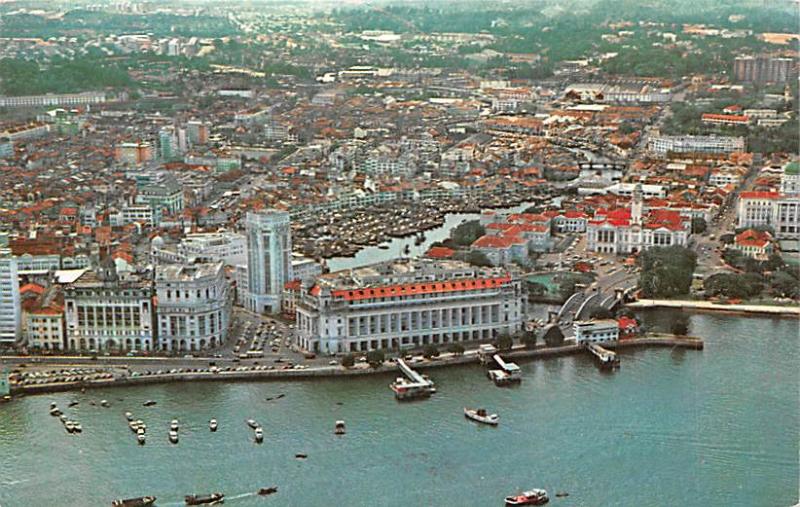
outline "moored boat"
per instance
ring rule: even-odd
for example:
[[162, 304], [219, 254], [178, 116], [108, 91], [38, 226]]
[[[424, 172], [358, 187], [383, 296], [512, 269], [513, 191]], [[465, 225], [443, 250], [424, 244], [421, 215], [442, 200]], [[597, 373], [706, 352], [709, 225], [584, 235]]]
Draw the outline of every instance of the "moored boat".
[[125, 412], [125, 416], [128, 421], [133, 421], [133, 414], [130, 412]]
[[224, 494], [220, 493], [214, 493], [207, 495], [185, 495], [185, 505], [211, 505], [216, 504], [223, 503], [224, 499]]
[[81, 433], [82, 431], [82, 427], [80, 423], [76, 421], [73, 421], [73, 432], [77, 433]]
[[249, 427], [253, 429], [255, 429], [259, 427], [258, 423], [253, 419], [248, 419], [246, 422]]
[[254, 431], [255, 441], [260, 444], [263, 440], [263, 431], [261, 427], [257, 427]]
[[173, 431], [178, 431], [179, 427], [179, 424], [177, 419], [174, 419], [171, 421], [170, 428]]
[[274, 486], [273, 487], [261, 488], [258, 490], [258, 494], [262, 496], [265, 496], [273, 494], [277, 492], [278, 488]]
[[143, 406], [148, 407], [156, 405], [156, 402], [152, 400], [148, 400], [143, 403]]
[[345, 424], [345, 422], [341, 420], [336, 420], [334, 432], [337, 435], [342, 435], [346, 433]]
[[157, 497], [151, 496], [144, 496], [142, 497], [133, 498], [125, 499], [120, 499], [112, 501], [112, 507], [148, 507], [154, 505]]
[[176, 444], [178, 443], [179, 439], [178, 432], [173, 430], [170, 430], [169, 435], [169, 439], [171, 443]]
[[545, 489], [533, 489], [519, 494], [505, 497], [505, 504], [507, 507], [514, 506], [543, 505], [549, 502], [549, 498]]
[[218, 424], [216, 419], [211, 419], [209, 423], [209, 428], [211, 432], [213, 432], [217, 431], [218, 427]]
[[140, 445], [144, 445], [146, 442], [146, 438], [145, 433], [141, 432], [142, 433], [137, 433], [137, 440]]
[[489, 425], [497, 425], [499, 422], [499, 416], [496, 414], [488, 414], [484, 408], [474, 409], [464, 408], [464, 413], [465, 417], [474, 421]]
[[75, 425], [73, 421], [67, 420], [64, 424], [65, 430], [69, 433], [74, 433], [75, 429]]

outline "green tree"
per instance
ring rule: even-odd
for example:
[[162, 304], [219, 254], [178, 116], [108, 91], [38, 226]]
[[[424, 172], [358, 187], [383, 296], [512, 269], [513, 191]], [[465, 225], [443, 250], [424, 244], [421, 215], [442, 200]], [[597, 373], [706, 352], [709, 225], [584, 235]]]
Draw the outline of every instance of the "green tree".
[[526, 331], [522, 336], [521, 340], [526, 349], [533, 349], [536, 347], [538, 339], [537, 333], [534, 329], [533, 331]]
[[448, 352], [452, 353], [456, 355], [463, 355], [465, 351], [465, 350], [464, 346], [459, 343], [453, 343], [448, 346]]
[[672, 334], [680, 336], [684, 336], [688, 335], [689, 329], [688, 324], [689, 323], [682, 319], [677, 321], [672, 324], [671, 329]]
[[440, 353], [438, 347], [434, 344], [428, 344], [423, 347], [423, 357], [430, 359], [434, 357], [438, 357]]
[[462, 246], [469, 246], [476, 240], [485, 234], [485, 229], [478, 220], [472, 220], [459, 225], [451, 232], [451, 237], [455, 244]]
[[507, 351], [511, 349], [513, 345], [513, 340], [511, 336], [505, 333], [498, 336], [495, 340], [494, 344], [497, 349], [501, 351]]
[[372, 350], [366, 353], [366, 358], [368, 363], [374, 368], [379, 367], [383, 362], [385, 358], [385, 353], [381, 350]]
[[548, 347], [555, 347], [563, 345], [565, 337], [559, 326], [555, 325], [546, 328], [543, 338], [545, 342]]
[[354, 367], [355, 363], [355, 358], [353, 354], [348, 354], [341, 358], [341, 365], [346, 368]]
[[692, 279], [697, 262], [695, 253], [687, 248], [679, 246], [669, 246], [671, 247], [653, 248], [645, 251], [639, 256], [638, 261], [642, 269], [638, 284], [644, 296], [650, 298], [664, 297], [668, 298], [688, 294], [691, 287]]
[[483, 252], [476, 250], [472, 250], [467, 254], [466, 259], [467, 262], [475, 266], [484, 267], [493, 266], [490, 260]]
[[705, 219], [701, 217], [693, 217], [691, 224], [692, 234], [700, 234], [704, 233], [707, 229], [707, 224]]

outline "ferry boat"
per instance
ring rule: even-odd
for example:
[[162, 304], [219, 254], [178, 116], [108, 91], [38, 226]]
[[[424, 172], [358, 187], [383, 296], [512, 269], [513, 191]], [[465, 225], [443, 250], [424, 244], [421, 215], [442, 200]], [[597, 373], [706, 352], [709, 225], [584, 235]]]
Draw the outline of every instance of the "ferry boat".
[[507, 507], [514, 506], [543, 505], [549, 502], [549, 498], [546, 491], [542, 489], [533, 489], [517, 495], [509, 496], [505, 497], [505, 504]]
[[341, 420], [336, 420], [334, 432], [337, 435], [344, 435], [346, 432], [345, 426], [345, 422]]
[[257, 427], [254, 432], [255, 440], [258, 444], [259, 443], [263, 442], [263, 431], [261, 427]]
[[258, 495], [265, 496], [273, 494], [277, 492], [278, 488], [274, 486], [271, 487], [263, 488], [258, 489]]
[[179, 439], [178, 432], [174, 430], [170, 430], [169, 435], [169, 439], [171, 443], [176, 444], [178, 443]]
[[145, 496], [141, 497], [126, 499], [120, 499], [112, 501], [112, 507], [149, 507], [155, 504], [156, 497], [152, 496]]
[[499, 416], [496, 414], [488, 414], [484, 408], [474, 409], [464, 408], [464, 414], [467, 418], [477, 422], [485, 424], [494, 426], [498, 425], [499, 421]]
[[224, 499], [224, 494], [220, 493], [214, 493], [207, 495], [185, 495], [185, 505], [213, 505], [223, 503]]
[[211, 432], [213, 432], [217, 431], [218, 427], [218, 424], [216, 419], [211, 419], [209, 423], [209, 428]]
[[253, 429], [255, 429], [259, 427], [258, 423], [253, 419], [248, 419], [246, 422], [249, 427]]

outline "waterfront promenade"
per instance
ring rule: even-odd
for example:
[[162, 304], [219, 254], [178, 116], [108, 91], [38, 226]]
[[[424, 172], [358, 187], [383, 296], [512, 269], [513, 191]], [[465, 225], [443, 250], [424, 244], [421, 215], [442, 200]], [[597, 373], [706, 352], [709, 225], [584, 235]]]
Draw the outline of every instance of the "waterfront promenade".
[[[79, 390], [88, 388], [117, 387], [192, 381], [238, 381], [283, 380], [387, 374], [399, 371], [396, 364], [392, 360], [386, 360], [379, 366], [373, 367], [365, 363], [349, 368], [338, 366], [314, 366], [302, 369], [270, 369], [265, 366], [239, 366], [222, 369], [202, 368], [193, 368], [189, 371], [128, 371], [117, 366], [118, 374], [112, 377], [84, 381], [41, 383], [29, 385], [11, 384], [11, 392], [14, 396]], [[702, 350], [704, 346], [703, 339], [665, 334], [654, 334], [641, 337], [603, 344], [611, 350], [642, 347], [675, 347]], [[585, 353], [584, 346], [568, 341], [565, 345], [554, 347], [540, 346], [530, 349], [518, 344], [501, 356], [508, 359], [541, 359]], [[471, 349], [462, 354], [443, 353], [436, 358], [424, 359], [420, 356], [411, 364], [414, 369], [426, 369], [475, 363], [479, 362], [477, 349]]]
[[720, 312], [750, 314], [756, 314], [780, 317], [791, 317], [800, 318], [800, 306], [755, 305], [743, 304], [723, 304], [704, 301], [680, 300], [646, 299], [642, 299], [637, 301], [627, 304], [628, 307], [635, 310], [652, 308], [676, 308], [686, 310], [702, 312]]

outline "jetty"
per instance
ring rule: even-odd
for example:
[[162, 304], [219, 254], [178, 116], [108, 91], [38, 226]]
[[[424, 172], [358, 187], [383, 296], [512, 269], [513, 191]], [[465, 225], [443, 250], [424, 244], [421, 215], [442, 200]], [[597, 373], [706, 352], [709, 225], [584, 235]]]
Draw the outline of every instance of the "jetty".
[[602, 346], [597, 343], [587, 342], [584, 347], [594, 356], [601, 368], [611, 370], [620, 368], [620, 361], [618, 355], [614, 352], [602, 347]]
[[512, 362], [507, 362], [498, 354], [494, 354], [492, 358], [494, 362], [500, 369], [492, 369], [488, 371], [487, 376], [498, 386], [502, 386], [514, 383], [521, 382], [522, 378], [521, 370], [519, 366]]
[[403, 359], [399, 358], [396, 361], [398, 368], [406, 378], [398, 377], [390, 386], [395, 395], [398, 400], [403, 400], [428, 397], [435, 392], [435, 388], [434, 383], [427, 377], [412, 369]]

